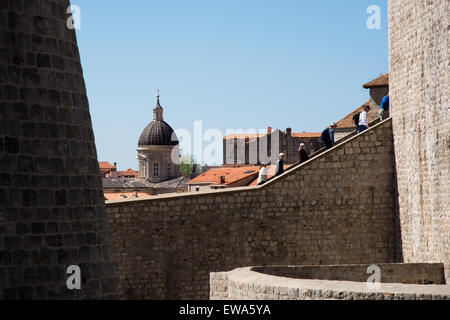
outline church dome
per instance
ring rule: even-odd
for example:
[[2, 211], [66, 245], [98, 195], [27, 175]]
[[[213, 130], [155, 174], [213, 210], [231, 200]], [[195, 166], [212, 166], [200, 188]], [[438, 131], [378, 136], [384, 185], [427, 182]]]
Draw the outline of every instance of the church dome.
[[139, 139], [138, 146], [158, 145], [176, 145], [179, 143], [176, 135], [170, 125], [166, 123], [163, 119], [163, 109], [159, 102], [159, 94], [157, 97], [156, 107], [153, 109], [154, 115], [153, 121], [146, 126], [141, 135]]
[[[138, 146], [147, 145], [176, 145], [179, 143], [176, 134], [174, 134], [174, 130], [163, 120], [155, 120], [148, 124], [147, 126], [143, 131], [139, 139]], [[174, 141], [172, 141], [172, 135], [174, 135]]]

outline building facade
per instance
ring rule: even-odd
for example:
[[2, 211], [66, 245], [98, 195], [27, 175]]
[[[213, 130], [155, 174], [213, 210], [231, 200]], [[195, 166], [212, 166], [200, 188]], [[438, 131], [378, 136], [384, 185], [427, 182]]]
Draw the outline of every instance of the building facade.
[[163, 119], [163, 109], [160, 104], [159, 99], [160, 97], [158, 93], [155, 107], [153, 110], [153, 121], [146, 126], [141, 135], [138, 142], [137, 154], [139, 173], [139, 177], [154, 182], [161, 182], [172, 178], [180, 177], [179, 166], [179, 141], [173, 129]]
[[278, 158], [279, 153], [284, 153], [286, 157], [285, 163], [294, 163], [298, 161], [298, 150], [301, 143], [305, 144], [307, 152], [310, 154], [316, 151], [322, 147], [322, 143], [320, 139], [321, 133], [293, 133], [291, 128], [287, 128], [284, 132], [278, 129], [272, 131], [272, 127], [268, 127], [267, 134], [230, 134], [223, 139], [223, 161], [224, 165], [228, 165], [232, 164], [236, 165], [269, 163], [276, 163]]

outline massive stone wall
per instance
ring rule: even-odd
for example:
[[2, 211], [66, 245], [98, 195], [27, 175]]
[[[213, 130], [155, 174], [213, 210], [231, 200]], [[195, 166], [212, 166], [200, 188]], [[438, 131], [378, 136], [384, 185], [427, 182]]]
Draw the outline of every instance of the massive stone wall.
[[[115, 287], [108, 223], [106, 215], [86, 92], [75, 34], [66, 27], [68, 0], [0, 0], [0, 299], [22, 299], [95, 298], [114, 297]], [[68, 290], [66, 268], [70, 265], [78, 265], [81, 269], [81, 290]]]
[[449, 42], [449, 0], [424, 1], [420, 0], [389, 0], [390, 84], [395, 152], [398, 180], [399, 204], [401, 224], [403, 254], [405, 262], [445, 262], [447, 279], [450, 279], [450, 182], [449, 172], [450, 160], [450, 122], [449, 77], [450, 73]]
[[395, 166], [393, 160], [393, 145], [390, 119], [326, 152], [262, 186], [215, 192], [187, 194], [176, 196], [158, 196], [152, 199], [114, 202], [106, 203], [113, 234], [113, 247], [116, 260], [120, 295], [127, 298], [170, 299], [207, 299], [209, 295], [209, 272], [231, 270], [237, 267], [253, 265], [284, 265], [370, 263], [393, 262], [395, 255]]

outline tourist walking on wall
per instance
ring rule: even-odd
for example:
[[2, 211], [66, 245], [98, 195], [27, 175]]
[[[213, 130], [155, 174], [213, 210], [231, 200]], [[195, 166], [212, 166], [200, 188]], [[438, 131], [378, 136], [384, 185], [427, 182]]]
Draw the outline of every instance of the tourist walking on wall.
[[257, 184], [260, 185], [266, 182], [267, 180], [268, 170], [267, 165], [263, 163], [260, 166], [259, 174]]
[[336, 123], [335, 125], [334, 123], [328, 127], [323, 131], [321, 135], [321, 139], [327, 149], [329, 149], [333, 147], [334, 143], [334, 127], [336, 127]]
[[299, 164], [300, 164], [309, 160], [309, 157], [307, 153], [305, 144], [303, 143], [301, 143], [298, 150], [299, 160]]
[[370, 111], [371, 107], [367, 105], [363, 108], [365, 109], [360, 113], [359, 118], [358, 133], [360, 133], [367, 129], [368, 129], [368, 112]]
[[390, 105], [389, 98], [389, 93], [387, 96], [383, 97], [382, 101], [381, 101], [379, 113], [380, 117], [380, 121], [382, 121], [388, 118], [389, 118], [389, 103]]
[[279, 159], [278, 160], [276, 169], [275, 176], [278, 176], [284, 173], [284, 160], [285, 156], [284, 153], [280, 153], [279, 155]]

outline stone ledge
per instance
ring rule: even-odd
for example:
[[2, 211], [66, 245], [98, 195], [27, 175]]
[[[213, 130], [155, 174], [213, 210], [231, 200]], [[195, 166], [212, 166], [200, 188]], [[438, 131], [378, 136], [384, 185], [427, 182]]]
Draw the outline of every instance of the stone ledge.
[[450, 300], [450, 285], [423, 285], [388, 283], [381, 283], [377, 289], [370, 289], [365, 282], [295, 279], [268, 275], [252, 271], [252, 267], [234, 269], [230, 272], [210, 273], [210, 299], [217, 300], [338, 300]]

